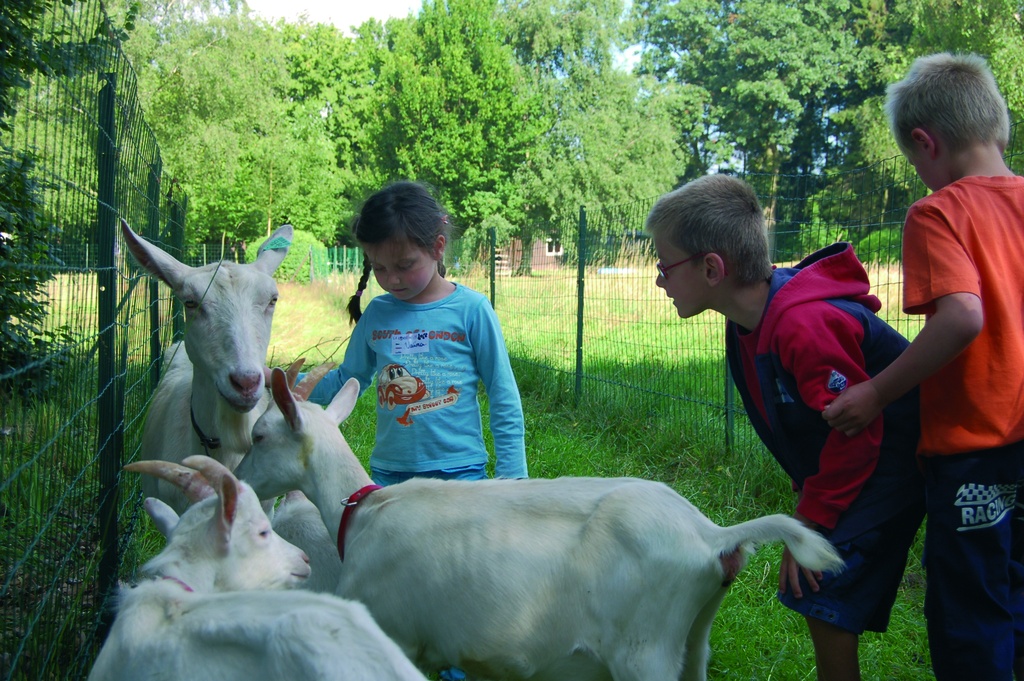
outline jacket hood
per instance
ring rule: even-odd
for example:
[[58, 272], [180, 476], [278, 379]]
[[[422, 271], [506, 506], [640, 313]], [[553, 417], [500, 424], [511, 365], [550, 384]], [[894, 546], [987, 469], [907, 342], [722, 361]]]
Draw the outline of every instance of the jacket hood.
[[881, 306], [880, 300], [870, 293], [870, 282], [866, 271], [856, 256], [852, 244], [845, 242], [838, 242], [809, 255], [793, 267], [778, 268], [773, 272], [765, 318], [761, 322], [761, 339], [768, 339], [774, 336], [774, 326], [789, 309], [805, 303], [840, 298], [855, 301], [877, 313]]

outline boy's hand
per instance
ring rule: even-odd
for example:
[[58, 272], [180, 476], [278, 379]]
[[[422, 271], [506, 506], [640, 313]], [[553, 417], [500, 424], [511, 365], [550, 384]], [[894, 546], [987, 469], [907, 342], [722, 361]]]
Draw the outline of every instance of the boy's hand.
[[[803, 595], [799, 579], [799, 571], [802, 571], [807, 582], [813, 592], [820, 591], [819, 582], [822, 578], [822, 572], [808, 569], [801, 566], [792, 555], [787, 547], [784, 551], [780, 566], [779, 581], [779, 592], [784, 594], [791, 585], [794, 597], [802, 599]], [[794, 512], [793, 517], [807, 527], [813, 531], [817, 531], [821, 527], [798, 512]]]
[[793, 597], [802, 598], [803, 594], [799, 579], [799, 571], [803, 572], [804, 576], [813, 593], [819, 591], [820, 587], [818, 582], [822, 577], [822, 571], [815, 571], [802, 567], [794, 558], [787, 547], [785, 548], [780, 566], [779, 579], [779, 593], [786, 593], [788, 588], [792, 587]]
[[832, 427], [851, 437], [857, 434], [878, 417], [884, 406], [880, 396], [870, 380], [857, 384], [851, 385], [823, 410], [822, 416], [828, 423]]

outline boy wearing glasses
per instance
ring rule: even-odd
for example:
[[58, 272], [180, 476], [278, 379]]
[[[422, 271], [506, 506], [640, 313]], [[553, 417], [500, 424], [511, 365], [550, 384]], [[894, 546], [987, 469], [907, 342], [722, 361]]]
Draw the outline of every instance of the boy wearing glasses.
[[1024, 678], [1024, 564], [1021, 552], [1024, 529], [1020, 492], [1024, 477], [1024, 280], [1020, 269], [1024, 254], [1024, 180], [1008, 169], [1003, 155], [1009, 140], [1010, 122], [1006, 104], [985, 61], [977, 56], [942, 53], [916, 59], [906, 77], [888, 88], [886, 110], [896, 142], [931, 192], [908, 210], [903, 237], [904, 310], [925, 316], [925, 326], [901, 357], [867, 383], [855, 386], [822, 414], [838, 430], [853, 435], [896, 398], [920, 383], [922, 434], [918, 452], [926, 478], [928, 521], [925, 534], [926, 614], [933, 669], [938, 680]]
[[908, 344], [904, 338], [875, 315], [881, 304], [870, 292], [867, 274], [848, 243], [838, 243], [812, 254], [794, 267], [775, 269], [770, 261], [765, 220], [753, 189], [740, 178], [710, 174], [659, 198], [645, 222], [659, 257], [657, 286], [665, 290], [683, 319], [711, 309], [727, 317], [726, 350], [729, 365], [751, 422], [762, 441], [792, 480], [798, 498], [794, 518], [826, 535], [844, 558], [847, 568], [835, 574], [805, 570], [785, 551], [779, 573], [779, 600], [806, 618], [814, 647], [818, 680], [860, 679], [858, 645], [861, 631], [885, 631], [912, 544], [923, 517], [923, 484], [914, 457], [919, 434], [917, 396], [913, 392], [894, 402], [853, 438], [830, 428], [821, 418], [821, 410], [848, 386], [869, 379], [894, 360]]

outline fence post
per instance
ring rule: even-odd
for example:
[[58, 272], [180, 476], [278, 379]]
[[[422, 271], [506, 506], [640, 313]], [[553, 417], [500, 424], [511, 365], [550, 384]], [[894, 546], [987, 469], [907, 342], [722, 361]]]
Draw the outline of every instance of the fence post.
[[726, 430], [725, 434], [726, 452], [730, 454], [733, 450], [735, 435], [735, 385], [727, 357], [725, 360], [725, 393], [724, 397], [726, 421]]
[[587, 220], [585, 206], [581, 205], [579, 214], [578, 235], [577, 304], [576, 368], [575, 377], [575, 394], [577, 402], [582, 395], [583, 359], [584, 315], [584, 300], [586, 253], [586, 242]]
[[[98, 585], [103, 603], [113, 597], [117, 582], [120, 562], [117, 531], [118, 481], [121, 465], [120, 439], [115, 435], [120, 426], [117, 416], [114, 358], [117, 326], [115, 236], [117, 213], [115, 187], [116, 170], [115, 89], [115, 74], [108, 73], [101, 76], [102, 85], [98, 96], [99, 130], [97, 146], [98, 188], [97, 256], [98, 324], [97, 448], [99, 453], [99, 521], [100, 529], [99, 548], [101, 555], [99, 563]], [[109, 609], [104, 609], [97, 631], [101, 640], [106, 637], [112, 622]]]
[[489, 230], [490, 264], [490, 270], [489, 274], [490, 282], [490, 299], [492, 307], [495, 309], [496, 288], [496, 228], [492, 226]]
[[[181, 204], [170, 196], [169, 241], [177, 257], [183, 260], [184, 231]], [[176, 296], [172, 296], [172, 336], [174, 342], [182, 341], [184, 336], [184, 319], [183, 304]]]
[[[159, 311], [159, 283], [154, 277], [148, 277], [150, 340], [150, 393], [155, 389], [159, 381], [162, 357], [161, 353]], [[147, 191], [148, 206], [147, 237], [154, 243], [159, 242], [160, 212], [160, 181], [162, 170], [162, 162], [158, 150], [156, 156], [150, 167]]]

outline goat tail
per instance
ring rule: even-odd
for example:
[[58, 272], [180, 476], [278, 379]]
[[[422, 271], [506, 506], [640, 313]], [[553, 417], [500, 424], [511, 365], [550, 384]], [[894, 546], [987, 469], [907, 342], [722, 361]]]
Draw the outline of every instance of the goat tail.
[[718, 538], [718, 548], [722, 556], [734, 554], [738, 551], [745, 553], [753, 553], [759, 545], [771, 542], [782, 541], [799, 564], [804, 567], [813, 570], [838, 572], [844, 567], [844, 562], [830, 542], [821, 534], [808, 528], [794, 518], [780, 514], [761, 517], [732, 526], [722, 528]]

